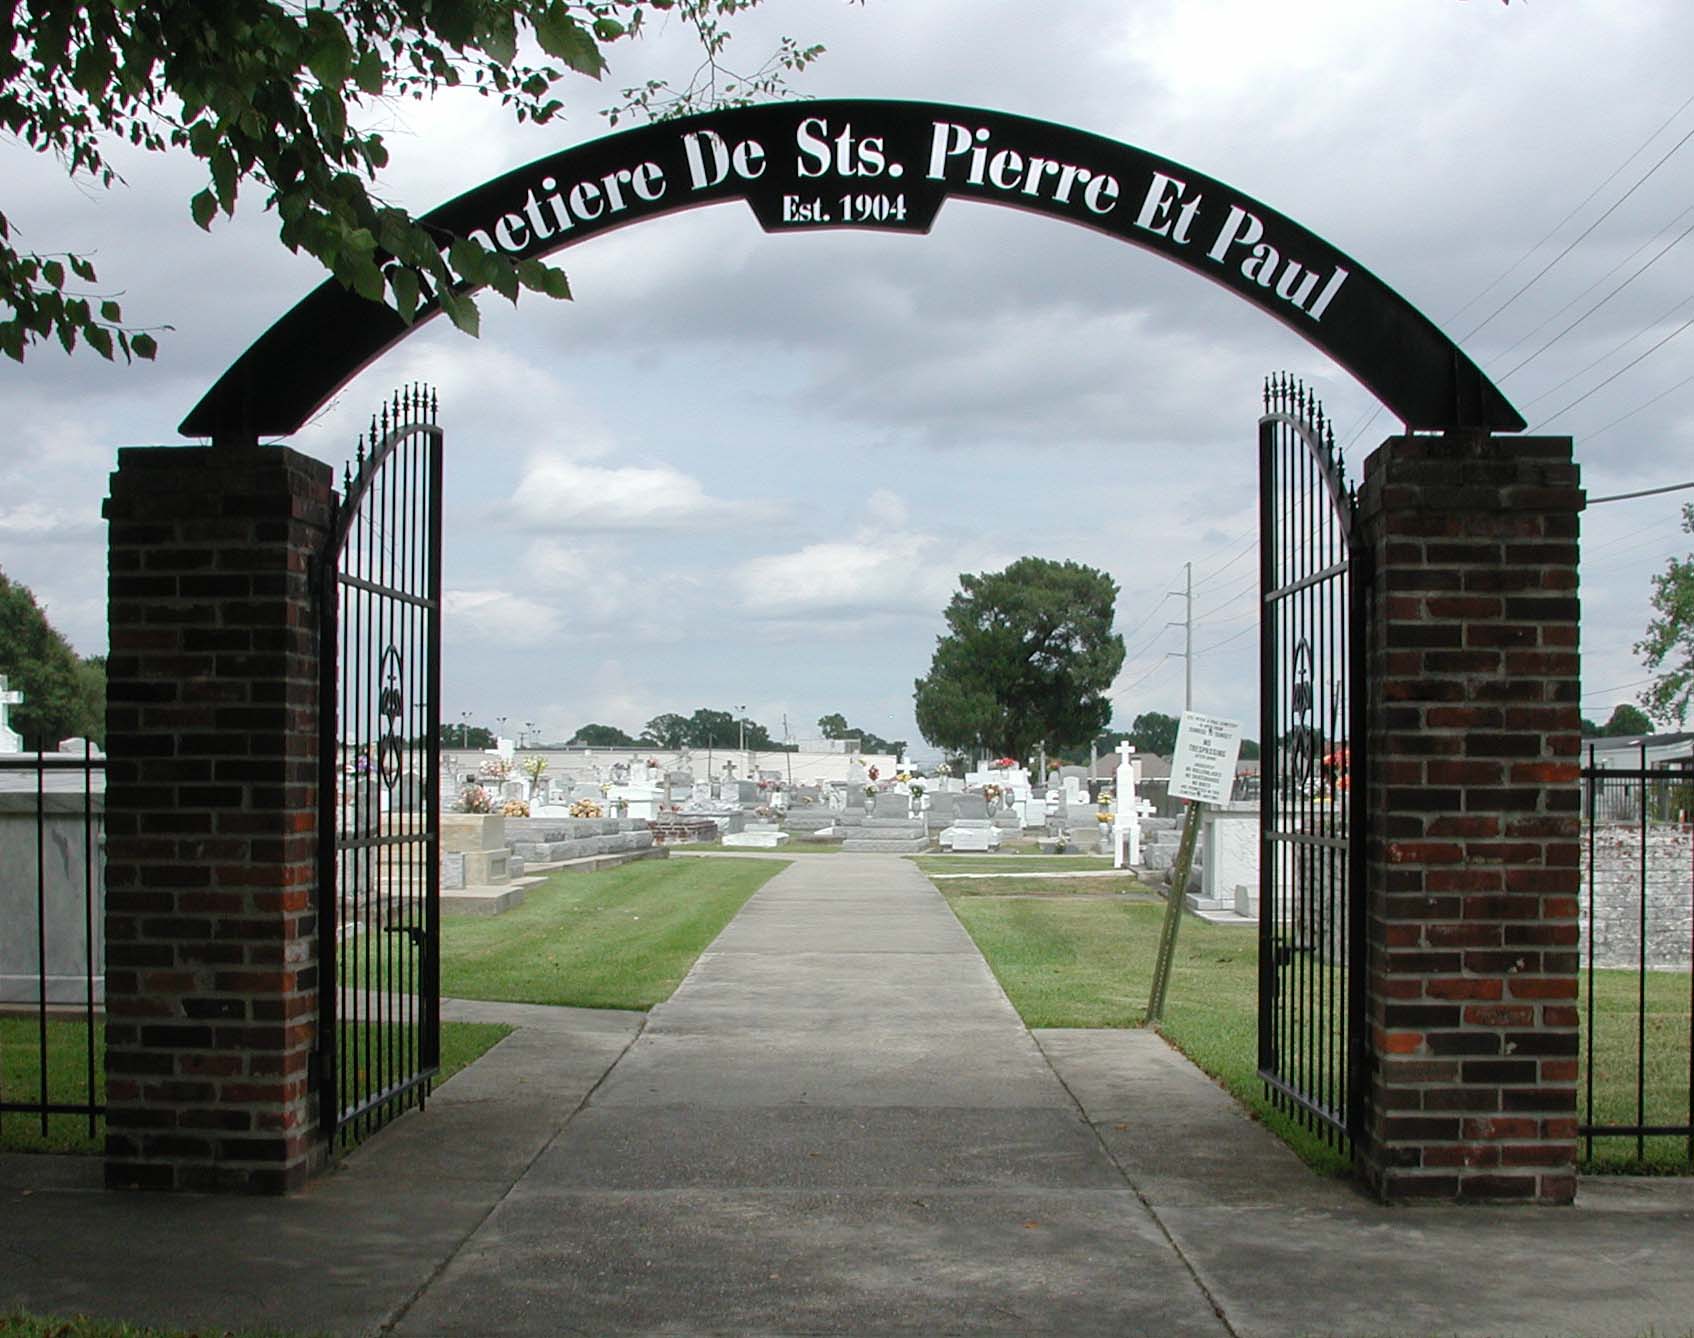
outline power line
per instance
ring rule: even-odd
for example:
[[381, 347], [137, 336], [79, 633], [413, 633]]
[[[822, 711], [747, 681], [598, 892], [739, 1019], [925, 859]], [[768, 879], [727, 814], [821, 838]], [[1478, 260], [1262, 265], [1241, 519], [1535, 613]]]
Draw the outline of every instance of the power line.
[[1612, 420], [1597, 430], [1584, 435], [1585, 444], [1607, 431], [1694, 381], [1694, 374], [1691, 374], [1641, 404]]
[[1461, 336], [1460, 343], [1471, 339], [1517, 300], [1591, 234], [1643, 185], [1694, 135], [1692, 128], [1628, 189], [1530, 279], [1481, 322]]
[[1653, 682], [1654, 678], [1645, 678], [1634, 682], [1617, 685], [1583, 694], [1580, 700], [1586, 701], [1612, 693], [1626, 690]]
[[1544, 419], [1531, 430], [1537, 433], [1549, 423], [1583, 402], [1641, 362], [1694, 324], [1694, 316], [1597, 384]]
[[1690, 105], [1694, 105], [1693, 95], [1653, 131], [1544, 236], [1447, 318], [1447, 324], [1455, 321], [1538, 251], [1584, 208], [1632, 162], [1646, 150], [1647, 146], [1677, 119]]
[[1254, 622], [1233, 635], [1206, 648], [1199, 653], [1204, 654], [1217, 650], [1257, 629], [1258, 623]]
[[1602, 298], [1579, 317], [1500, 377], [1502, 381], [1515, 374], [1537, 358], [1579, 326], [1683, 240], [1694, 232], [1694, 225], [1691, 225], [1627, 278], [1613, 288]]
[[1212, 580], [1258, 547], [1259, 539], [1255, 532], [1249, 539], [1247, 545], [1226, 562], [1196, 580], [1196, 589]]
[[[1127, 632], [1123, 634], [1123, 638], [1126, 642], [1151, 620], [1172, 596], [1168, 591], [1137, 624]], [[1162, 630], [1158, 635], [1162, 635]]]
[[1694, 488], [1694, 481], [1604, 497], [1587, 499], [1587, 505], [1591, 506], [1599, 504], [1639, 498]]
[[1627, 255], [1620, 259], [1601, 275], [1556, 310], [1491, 357], [1490, 361], [1499, 361], [1539, 334], [1637, 257], [1651, 245], [1665, 236], [1694, 209], [1692, 204], [1682, 210], [1654, 236], [1646, 239]]

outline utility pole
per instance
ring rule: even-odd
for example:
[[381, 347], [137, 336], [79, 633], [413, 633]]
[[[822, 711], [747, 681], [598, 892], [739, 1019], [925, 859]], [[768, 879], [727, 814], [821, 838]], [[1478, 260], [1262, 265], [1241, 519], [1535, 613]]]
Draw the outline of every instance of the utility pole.
[[1168, 622], [1166, 626], [1183, 626], [1185, 630], [1185, 648], [1181, 655], [1185, 661], [1185, 685], [1184, 708], [1185, 712], [1192, 710], [1193, 648], [1193, 599], [1192, 562], [1185, 562], [1185, 591], [1167, 592], [1172, 595], [1183, 595], [1186, 601], [1185, 617], [1182, 623]]

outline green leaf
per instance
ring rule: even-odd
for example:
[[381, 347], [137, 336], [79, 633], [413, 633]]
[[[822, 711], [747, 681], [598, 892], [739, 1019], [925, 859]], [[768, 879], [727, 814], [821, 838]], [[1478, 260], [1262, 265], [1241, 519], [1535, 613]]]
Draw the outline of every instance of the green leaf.
[[146, 360], [153, 360], [157, 353], [157, 343], [153, 337], [145, 333], [138, 333], [131, 336], [131, 347], [135, 355]]
[[571, 295], [567, 278], [563, 271], [538, 260], [531, 259], [518, 262], [518, 274], [525, 286], [549, 297], [561, 300], [569, 300]]
[[491, 5], [484, 16], [483, 26], [478, 35], [478, 46], [499, 65], [508, 65], [515, 59], [517, 46], [515, 23], [510, 9]]
[[120, 305], [114, 300], [103, 300], [100, 306], [101, 319], [114, 324], [120, 324], [122, 320]]
[[92, 264], [84, 258], [73, 254], [67, 257], [68, 263], [72, 271], [77, 277], [85, 282], [96, 282], [95, 270]]
[[203, 229], [208, 231], [217, 211], [217, 200], [210, 190], [202, 190], [191, 197], [191, 214], [195, 223]]
[[226, 214], [233, 214], [236, 195], [237, 172], [234, 158], [226, 148], [220, 146], [211, 153], [209, 160], [217, 200]]
[[441, 297], [443, 309], [455, 327], [461, 331], [474, 337], [480, 336], [480, 320], [479, 313], [473, 301], [467, 297], [452, 293], [450, 290], [442, 290]]
[[592, 35], [578, 23], [562, 3], [553, 3], [533, 19], [537, 39], [544, 52], [562, 61], [573, 70], [598, 80], [606, 67], [604, 59]]
[[516, 303], [519, 291], [519, 282], [517, 273], [510, 261], [500, 256], [489, 256], [484, 263], [484, 268], [487, 284], [509, 301]]
[[394, 294], [396, 309], [404, 322], [410, 325], [415, 318], [420, 298], [420, 283], [416, 272], [404, 266], [396, 266], [389, 271], [389, 281]]
[[42, 267], [42, 274], [47, 283], [55, 289], [62, 289], [65, 277], [65, 266], [57, 260], [47, 260]]
[[368, 258], [361, 258], [354, 261], [351, 266], [353, 288], [362, 297], [375, 302], [384, 301], [386, 287], [383, 274]]
[[460, 238], [453, 241], [448, 252], [448, 263], [461, 281], [479, 287], [488, 282], [486, 275], [486, 252], [478, 243], [466, 238]]
[[375, 97], [383, 93], [386, 82], [386, 67], [379, 53], [373, 47], [367, 47], [359, 55], [353, 71], [353, 78], [356, 86], [365, 94]]
[[306, 16], [306, 66], [325, 88], [338, 88], [346, 83], [353, 71], [353, 50], [343, 26], [327, 10], [309, 10]]
[[113, 359], [114, 344], [111, 332], [103, 327], [94, 326], [87, 329], [85, 333], [89, 344], [105, 359], [109, 361]]

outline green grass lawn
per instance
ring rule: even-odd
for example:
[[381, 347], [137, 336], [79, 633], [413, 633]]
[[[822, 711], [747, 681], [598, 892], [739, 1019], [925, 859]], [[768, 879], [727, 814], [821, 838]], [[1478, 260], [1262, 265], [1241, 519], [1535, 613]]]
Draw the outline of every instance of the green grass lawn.
[[[91, 1134], [88, 1116], [49, 1115], [45, 1136], [40, 1115], [8, 1113], [0, 1121], [0, 1151], [92, 1154], [103, 1151], [104, 1118], [96, 1115]], [[55, 1103], [85, 1102], [88, 1097], [86, 1048], [89, 1029], [81, 1019], [53, 1019], [48, 1022], [48, 1063], [49, 1099]], [[7, 1099], [33, 1100], [39, 1096], [40, 1070], [37, 1024], [35, 1018], [0, 1017], [0, 1090]], [[437, 1088], [513, 1030], [500, 1024], [443, 1022], [441, 1076], [436, 1079]], [[95, 1104], [104, 1103], [105, 1091], [103, 1025], [95, 1023]]]
[[[1016, 880], [992, 880], [985, 885], [945, 879], [938, 885], [1030, 1027], [1130, 1027], [1142, 1025], [1164, 907], [1162, 900], [997, 893], [1024, 886]], [[1251, 927], [1219, 926], [1187, 915], [1181, 927], [1161, 1032], [1317, 1168], [1338, 1174], [1347, 1168], [1333, 1148], [1269, 1104], [1257, 1075], [1257, 934]], [[1685, 973], [1654, 973], [1648, 980], [1647, 1123], [1680, 1123], [1689, 1117], [1689, 979]], [[1636, 977], [1633, 972], [1611, 971], [1596, 973], [1596, 1119], [1634, 1122], [1636, 1088]], [[1694, 1173], [1684, 1138], [1647, 1138], [1645, 1159], [1637, 1160], [1634, 1138], [1599, 1138], [1583, 1170]], [[1109, 880], [1077, 880], [1066, 888]]]
[[591, 875], [556, 873], [545, 883], [526, 889], [524, 905], [497, 917], [453, 917], [444, 922], [441, 973], [443, 994], [450, 997], [586, 1007], [645, 1010], [669, 997], [698, 956], [756, 890], [787, 866], [779, 860], [676, 859], [641, 861]]
[[1120, 875], [1109, 877], [1022, 877], [1015, 875], [976, 877], [965, 875], [947, 876], [936, 874], [932, 876], [948, 897], [980, 897], [993, 898], [1024, 897], [1061, 899], [1081, 897], [1157, 899], [1162, 906], [1163, 900], [1156, 892], [1131, 875]]
[[715, 853], [735, 855], [758, 854], [788, 856], [798, 854], [818, 855], [840, 853], [839, 843], [823, 842], [802, 842], [792, 837], [788, 843], [768, 849], [725, 846], [721, 841], [711, 842], [681, 842], [667, 846], [674, 856], [685, 856], [691, 853]]
[[1072, 870], [1104, 871], [1113, 869], [1110, 856], [1071, 854], [1067, 855], [1003, 853], [997, 854], [964, 853], [960, 854], [922, 854], [907, 856], [923, 873], [993, 872], [997, 873], [1034, 872], [1056, 872]]
[[[1690, 978], [1687, 972], [1648, 972], [1645, 979], [1645, 1009], [1641, 1009], [1640, 978], [1634, 971], [1607, 970], [1594, 972], [1594, 1123], [1678, 1124], [1687, 1121], [1690, 1107], [1689, 1035], [1690, 1025]], [[1608, 1136], [1594, 1139], [1588, 1170], [1688, 1174], [1692, 1171], [1688, 1138]], [[1578, 1093], [1578, 1117], [1588, 1123], [1586, 1072], [1588, 1036], [1584, 1033], [1584, 1075]], [[1586, 1018], [1588, 975], [1582, 973], [1578, 1001]], [[1645, 1064], [1637, 1063], [1642, 1018], [1645, 1022]], [[1638, 1108], [1638, 1078], [1642, 1103]]]
[[[527, 891], [524, 905], [502, 916], [445, 919], [442, 954], [443, 993], [462, 998], [644, 1010], [670, 996], [695, 959], [753, 892], [786, 866], [778, 861], [680, 859], [637, 863], [593, 875], [561, 874]], [[68, 1115], [49, 1115], [44, 1136], [39, 1115], [0, 1115], [0, 1151], [99, 1153], [104, 1141], [104, 1119]], [[38, 1025], [34, 1016], [0, 1017], [0, 1095], [9, 1100], [35, 1100], [40, 1084]], [[80, 1019], [51, 1019], [48, 1024], [49, 1100], [66, 1103], [88, 1100], [87, 1027]], [[443, 1023], [440, 1084], [490, 1048], [512, 1028], [494, 1024]], [[95, 1023], [94, 1101], [104, 1102], [104, 1033]]]

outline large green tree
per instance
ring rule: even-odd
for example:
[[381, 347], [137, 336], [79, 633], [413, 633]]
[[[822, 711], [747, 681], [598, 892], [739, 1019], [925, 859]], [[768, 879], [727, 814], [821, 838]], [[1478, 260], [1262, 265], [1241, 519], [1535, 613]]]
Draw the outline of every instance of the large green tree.
[[688, 740], [689, 720], [677, 713], [662, 713], [647, 721], [640, 736], [640, 742], [651, 744], [664, 749], [677, 749], [685, 746]]
[[819, 718], [817, 722], [823, 738], [835, 740], [851, 738], [858, 738], [861, 753], [902, 754], [906, 748], [906, 740], [888, 740], [872, 732], [859, 729], [848, 724], [844, 715], [840, 713], [831, 713]]
[[[562, 110], [556, 87], [567, 71], [598, 79], [606, 68], [604, 46], [637, 33], [648, 10], [672, 10], [697, 30], [705, 60], [685, 87], [657, 83], [625, 90], [618, 111], [665, 114], [751, 100], [778, 91], [787, 71], [801, 68], [821, 51], [784, 40], [768, 62], [743, 78], [723, 69], [724, 21], [757, 0], [178, 0], [0, 0], [0, 130], [33, 150], [56, 155], [73, 177], [107, 186], [118, 180], [110, 149], [119, 140], [149, 151], [187, 153], [205, 163], [207, 184], [188, 201], [188, 213], [202, 229], [233, 211], [243, 187], [255, 187], [278, 217], [282, 243], [314, 257], [342, 284], [412, 320], [433, 291], [454, 325], [474, 334], [479, 318], [469, 291], [487, 285], [514, 302], [520, 288], [568, 298], [564, 273], [538, 260], [510, 261], [473, 240], [420, 225], [407, 208], [378, 194], [376, 182], [389, 153], [373, 122], [393, 119], [385, 101], [463, 86], [500, 101], [519, 122], [548, 122]], [[70, 352], [80, 340], [103, 356], [154, 356], [154, 337], [131, 327], [87, 256], [22, 248], [10, 219], [0, 212], [0, 350], [20, 362], [31, 345], [55, 337]]]
[[[1679, 725], [1684, 721], [1694, 689], [1694, 556], [1667, 559], [1665, 570], [1653, 578], [1650, 602], [1656, 614], [1649, 622], [1644, 638], [1633, 647], [1656, 677], [1649, 688], [1642, 694], [1641, 701], [1651, 718], [1662, 723]], [[1694, 534], [1694, 505], [1683, 506], [1683, 531]]]
[[638, 745], [639, 740], [630, 736], [619, 727], [591, 722], [579, 728], [570, 740], [570, 744], [592, 747], [630, 747]]
[[1054, 751], [1091, 738], [1110, 721], [1112, 706], [1105, 694], [1125, 659], [1123, 639], [1111, 630], [1118, 587], [1104, 572], [1073, 562], [1024, 557], [1000, 572], [964, 575], [944, 614], [949, 632], [938, 638], [929, 673], [915, 682], [915, 714], [921, 734], [934, 746], [959, 749], [984, 748], [1001, 755], [1022, 758], [1043, 740]]
[[103, 656], [80, 659], [64, 638], [51, 625], [28, 587], [11, 581], [0, 570], [0, 674], [7, 678], [9, 688], [21, 692], [24, 701], [9, 710], [10, 726], [22, 736], [25, 747], [52, 750], [61, 739], [76, 736], [104, 742], [105, 677]]
[[1179, 717], [1159, 712], [1144, 712], [1135, 717], [1128, 738], [1138, 751], [1168, 758], [1174, 753], [1180, 722]]

